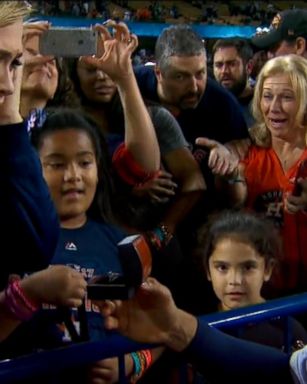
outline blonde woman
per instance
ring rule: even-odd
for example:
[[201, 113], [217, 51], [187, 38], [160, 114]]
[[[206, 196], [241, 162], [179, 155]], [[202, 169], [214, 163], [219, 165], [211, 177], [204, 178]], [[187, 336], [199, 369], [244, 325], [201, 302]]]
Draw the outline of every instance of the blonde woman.
[[24, 1], [2, 1], [0, 5], [0, 165], [0, 196], [1, 228], [0, 237], [2, 249], [12, 250], [8, 254], [2, 253], [3, 260], [0, 272], [0, 304], [0, 342], [4, 340], [21, 322], [29, 320], [43, 302], [70, 306], [81, 305], [86, 289], [86, 283], [81, 274], [65, 266], [57, 266], [34, 273], [30, 276], [20, 279], [25, 272], [31, 272], [39, 270], [47, 266], [56, 246], [58, 234], [58, 226], [57, 217], [49, 195], [48, 189], [42, 177], [40, 163], [29, 141], [26, 124], [22, 119], [19, 112], [20, 86], [22, 73], [23, 51], [23, 18], [30, 13], [30, 5]]
[[[287, 294], [304, 291], [306, 287], [307, 259], [305, 250], [307, 245], [307, 175], [303, 173], [307, 166], [306, 133], [307, 126], [306, 115], [307, 89], [307, 60], [297, 55], [288, 55], [275, 58], [267, 62], [262, 69], [257, 79], [252, 107], [253, 113], [257, 123], [250, 131], [253, 142], [245, 158], [228, 177], [228, 184], [231, 189], [232, 197], [236, 202], [256, 211], [261, 212], [273, 220], [280, 229], [283, 236], [285, 257], [282, 261], [280, 275], [276, 280], [275, 285], [279, 294]], [[229, 165], [223, 158], [221, 145], [217, 143], [210, 154], [210, 164], [216, 174], [222, 175]], [[199, 143], [206, 144], [206, 140], [199, 139]]]

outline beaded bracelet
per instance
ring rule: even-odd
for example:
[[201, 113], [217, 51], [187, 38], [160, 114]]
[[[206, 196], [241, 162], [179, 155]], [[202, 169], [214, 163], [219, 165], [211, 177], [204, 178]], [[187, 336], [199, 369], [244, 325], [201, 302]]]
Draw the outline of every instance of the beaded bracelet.
[[36, 312], [39, 308], [38, 304], [33, 301], [29, 298], [27, 297], [24, 291], [20, 285], [20, 281], [18, 280], [14, 280], [11, 284], [11, 289], [15, 296], [17, 296], [22, 302], [29, 311]]
[[18, 320], [25, 321], [29, 320], [39, 308], [39, 306], [28, 298], [25, 293], [20, 284], [19, 280], [15, 280], [10, 282], [5, 290], [5, 296], [4, 303], [9, 311], [15, 316]]
[[168, 245], [169, 241], [172, 239], [173, 235], [165, 224], [161, 223], [151, 231], [148, 231], [147, 234], [149, 240], [151, 244], [155, 249], [160, 250], [164, 247]]
[[132, 358], [134, 363], [134, 372], [130, 378], [130, 382], [131, 384], [135, 384], [143, 375], [152, 363], [152, 355], [150, 350], [149, 349], [147, 350], [143, 350], [131, 353]]
[[158, 227], [162, 232], [164, 237], [164, 241], [163, 239], [164, 245], [167, 245], [171, 239], [172, 239], [173, 235], [170, 231], [169, 229], [165, 224], [161, 223]]
[[137, 353], [138, 352], [132, 352], [131, 355], [134, 365], [134, 372], [132, 377], [135, 377], [140, 375], [142, 371], [141, 362], [139, 357]]
[[148, 348], [147, 350], [143, 350], [141, 351], [143, 354], [145, 358], [146, 364], [146, 370], [152, 363], [152, 354], [150, 350]]
[[160, 239], [157, 234], [153, 231], [148, 231], [147, 234], [148, 240], [149, 238], [150, 243], [155, 249], [160, 250], [162, 247], [162, 243]]

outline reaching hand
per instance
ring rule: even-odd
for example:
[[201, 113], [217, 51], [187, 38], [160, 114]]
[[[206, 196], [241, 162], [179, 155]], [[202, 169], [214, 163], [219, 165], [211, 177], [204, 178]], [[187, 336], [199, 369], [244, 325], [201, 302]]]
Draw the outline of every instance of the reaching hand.
[[22, 280], [21, 285], [28, 297], [39, 303], [47, 303], [62, 306], [77, 307], [81, 305], [86, 292], [86, 282], [83, 276], [77, 271], [69, 267], [62, 265], [55, 265], [43, 270], [32, 274]]
[[145, 342], [160, 343], [165, 341], [168, 330], [171, 329], [176, 319], [177, 308], [169, 290], [153, 278], [149, 278], [141, 286], [138, 290], [135, 297], [127, 301], [105, 301], [96, 303], [100, 308], [102, 314], [105, 318], [105, 327], [108, 329], [117, 329], [123, 334], [139, 342]]
[[246, 156], [251, 145], [251, 140], [249, 139], [243, 139], [239, 140], [233, 140], [225, 144], [225, 145], [233, 154], [239, 158], [239, 160], [243, 160]]
[[[132, 54], [138, 45], [138, 40], [136, 35], [130, 33], [128, 27], [123, 23], [117, 23], [114, 21], [109, 21], [105, 26], [101, 25], [97, 25], [94, 27], [100, 34], [100, 41], [97, 54], [95, 57], [87, 56], [81, 57], [80, 60], [88, 64], [93, 65], [104, 72], [115, 82], [117, 82], [128, 77], [133, 74], [133, 69], [131, 59]], [[113, 37], [106, 27], [112, 27], [115, 31]]]
[[142, 184], [134, 187], [132, 192], [134, 196], [136, 196], [142, 199], [147, 199], [154, 203], [167, 203], [170, 199], [172, 197], [176, 194], [177, 185], [172, 179], [172, 174], [162, 170], [158, 172], [157, 176]]
[[202, 137], [196, 139], [196, 145], [204, 146], [210, 150], [210, 156], [209, 154], [208, 164], [211, 169], [213, 173], [222, 176], [232, 174], [238, 166], [239, 162], [239, 157], [235, 153], [230, 151], [227, 147], [218, 142], [217, 141]]
[[103, 316], [105, 316], [105, 325], [107, 329], [114, 329], [118, 330], [123, 334], [138, 342], [157, 343], [162, 343], [176, 351], [180, 351], [187, 347], [195, 335], [197, 327], [197, 321], [195, 317], [177, 308], [170, 292], [168, 288], [161, 284], [155, 279], [150, 277], [141, 286], [138, 290], [134, 298], [126, 301], [113, 301], [97, 302]]

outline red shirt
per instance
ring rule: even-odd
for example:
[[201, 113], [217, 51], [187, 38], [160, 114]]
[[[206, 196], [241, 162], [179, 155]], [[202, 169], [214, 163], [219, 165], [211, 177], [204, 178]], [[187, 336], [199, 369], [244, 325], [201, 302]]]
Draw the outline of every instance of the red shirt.
[[301, 290], [307, 286], [307, 214], [303, 212], [299, 212], [296, 214], [289, 214], [284, 209], [284, 196], [285, 192], [293, 190], [297, 170], [301, 161], [307, 158], [307, 148], [300, 158], [290, 169], [284, 172], [279, 159], [274, 150], [270, 148], [262, 148], [252, 145], [246, 158], [243, 162], [245, 165], [245, 176], [248, 190], [247, 207], [252, 209], [258, 212], [265, 213], [267, 217], [272, 218], [277, 226], [279, 227], [283, 238], [284, 246], [284, 257], [281, 263], [281, 272], [282, 280], [279, 287], [286, 292], [296, 289]]

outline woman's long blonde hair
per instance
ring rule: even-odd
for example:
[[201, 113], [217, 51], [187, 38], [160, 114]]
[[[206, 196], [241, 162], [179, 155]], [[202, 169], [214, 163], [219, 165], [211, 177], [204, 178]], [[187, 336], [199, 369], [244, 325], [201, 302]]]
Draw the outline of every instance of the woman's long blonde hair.
[[18, 20], [23, 19], [30, 14], [32, 6], [26, 1], [18, 0], [14, 0], [16, 1], [0, 1], [0, 27], [3, 27], [11, 24]]
[[262, 147], [269, 147], [271, 144], [271, 134], [265, 124], [264, 117], [260, 106], [263, 90], [264, 81], [269, 77], [276, 75], [284, 74], [288, 75], [294, 91], [296, 99], [298, 100], [299, 105], [295, 120], [297, 126], [307, 131], [306, 106], [307, 108], [307, 60], [299, 55], [290, 54], [288, 55], [277, 57], [270, 60], [264, 65], [257, 78], [252, 105], [252, 113], [257, 123], [250, 129], [250, 134], [256, 144]]

